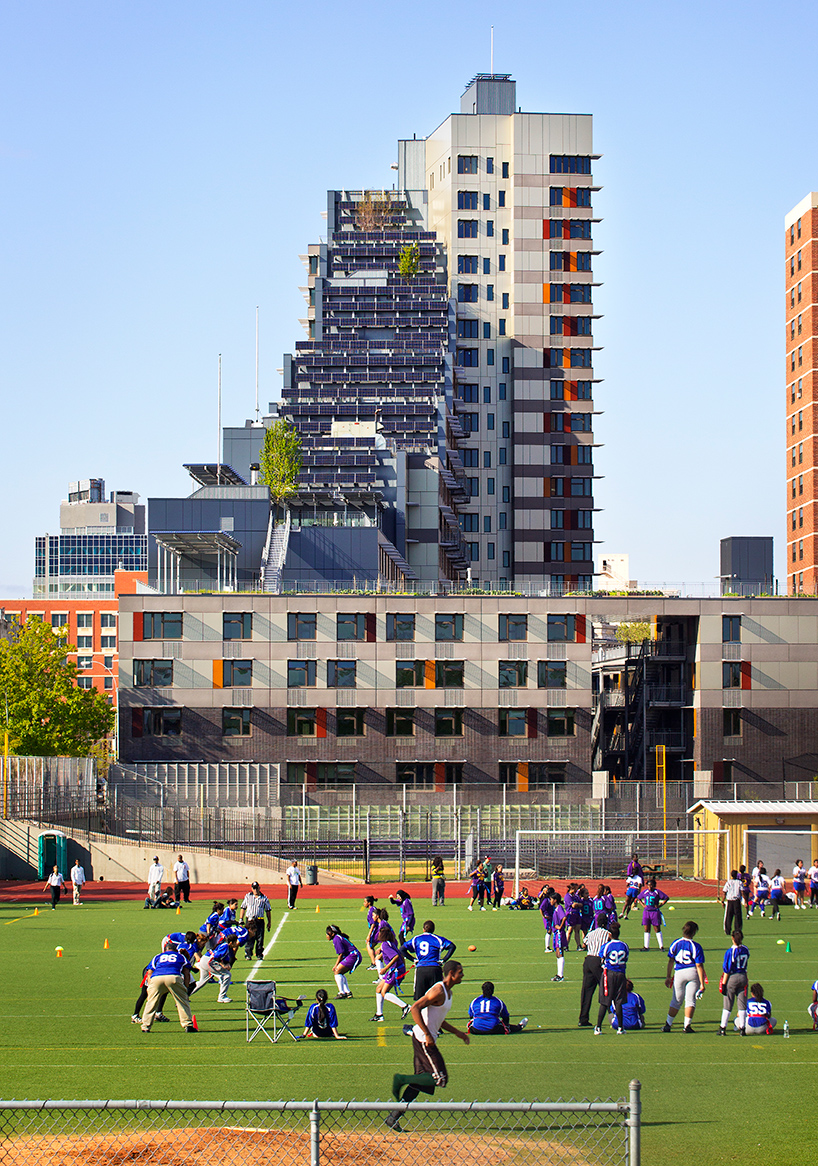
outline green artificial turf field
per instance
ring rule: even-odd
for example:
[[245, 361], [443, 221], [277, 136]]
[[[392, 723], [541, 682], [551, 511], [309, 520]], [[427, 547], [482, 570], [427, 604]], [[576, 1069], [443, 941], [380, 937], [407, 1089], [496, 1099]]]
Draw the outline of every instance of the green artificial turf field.
[[[514, 1020], [528, 1014], [531, 1024], [522, 1035], [473, 1038], [469, 1047], [447, 1035], [442, 1046], [451, 1075], [446, 1100], [515, 1100], [622, 1097], [635, 1076], [643, 1085], [643, 1162], [704, 1164], [737, 1161], [757, 1153], [766, 1166], [802, 1160], [814, 1150], [816, 1125], [809, 1100], [818, 1040], [806, 1012], [818, 967], [818, 912], [785, 910], [781, 924], [757, 916], [745, 923], [745, 940], [751, 951], [750, 981], [761, 980], [780, 1024], [774, 1037], [716, 1036], [722, 998], [716, 989], [726, 940], [721, 930], [721, 910], [713, 904], [679, 904], [667, 917], [666, 943], [677, 937], [686, 918], [698, 920], [710, 986], [695, 1015], [695, 1035], [683, 1036], [679, 1017], [670, 1035], [660, 1032], [670, 995], [664, 984], [666, 957], [655, 949], [641, 954], [641, 927], [635, 914], [623, 924], [623, 938], [632, 946], [629, 974], [647, 1002], [647, 1030], [617, 1038], [607, 1027], [601, 1036], [577, 1028], [582, 955], [568, 955], [565, 982], [554, 985], [555, 957], [544, 954], [539, 912], [467, 913], [463, 899], [436, 910], [417, 897], [418, 926], [431, 914], [440, 932], [455, 941], [467, 978], [456, 994], [450, 1021], [464, 1028], [467, 1008], [485, 978], [493, 979]], [[193, 997], [201, 1034], [189, 1038], [179, 1028], [170, 999], [167, 1013], [174, 1021], [145, 1035], [129, 1021], [144, 964], [157, 952], [164, 932], [199, 927], [210, 904], [192, 904], [181, 914], [143, 911], [140, 901], [39, 910], [5, 905], [1, 908], [3, 1098], [366, 1099], [387, 1101], [393, 1072], [411, 1072], [412, 1052], [396, 1007], [387, 1002], [385, 1024], [371, 1024], [374, 989], [364, 963], [350, 980], [355, 999], [338, 1004], [340, 1029], [350, 1037], [347, 1042], [293, 1042], [285, 1035], [276, 1047], [263, 1038], [246, 1045], [242, 985], [233, 984], [231, 1005], [217, 1006], [215, 984]], [[320, 986], [335, 994], [326, 924], [337, 923], [362, 947], [366, 928], [358, 901], [338, 900], [305, 905], [287, 917], [257, 978], [275, 978], [287, 996], [305, 993], [309, 1004]], [[253, 966], [241, 957], [234, 968], [239, 982]], [[274, 933], [286, 913], [277, 904], [272, 917]], [[791, 1040], [784, 1040], [779, 1029], [789, 1020]], [[777, 940], [791, 941], [791, 954]]]

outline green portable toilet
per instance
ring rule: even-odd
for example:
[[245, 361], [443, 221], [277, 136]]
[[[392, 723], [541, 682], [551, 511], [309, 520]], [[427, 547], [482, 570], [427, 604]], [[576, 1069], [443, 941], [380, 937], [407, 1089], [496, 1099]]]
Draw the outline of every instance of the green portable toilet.
[[64, 833], [56, 831], [40, 832], [38, 840], [38, 852], [39, 874], [40, 879], [46, 879], [51, 872], [56, 863], [64, 878], [68, 875], [67, 863], [67, 838]]

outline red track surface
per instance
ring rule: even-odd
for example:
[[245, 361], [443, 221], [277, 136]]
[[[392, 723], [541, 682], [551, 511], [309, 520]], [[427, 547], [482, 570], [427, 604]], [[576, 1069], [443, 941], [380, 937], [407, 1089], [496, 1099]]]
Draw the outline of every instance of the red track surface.
[[[368, 893], [380, 898], [387, 897], [403, 884], [416, 900], [431, 899], [430, 883], [395, 882], [368, 885], [363, 884], [323, 885], [301, 888], [298, 899], [299, 904], [312, 900], [343, 899], [360, 899]], [[146, 884], [104, 881], [87, 883], [83, 896], [85, 902], [143, 901], [146, 893]], [[49, 900], [42, 882], [0, 882], [0, 903], [29, 903], [39, 905]], [[714, 882], [673, 880], [660, 882], [661, 888], [673, 899], [714, 898], [718, 891]], [[232, 897], [243, 898], [250, 885], [201, 884], [193, 887], [193, 897], [197, 902]], [[455, 903], [465, 898], [468, 892], [468, 883], [448, 881], [446, 887], [448, 902]], [[258, 881], [274, 902], [286, 902], [286, 889], [280, 884], [265, 884], [263, 877]], [[617, 900], [625, 899], [625, 880], [612, 880], [610, 885]], [[543, 884], [542, 880], [526, 880], [526, 886], [532, 891], [539, 891]], [[552, 883], [562, 894], [568, 882], [561, 880]], [[507, 878], [506, 886], [509, 893], [513, 891], [513, 878]], [[70, 889], [62, 901], [70, 903]], [[587, 884], [592, 893], [595, 889], [593, 880]]]

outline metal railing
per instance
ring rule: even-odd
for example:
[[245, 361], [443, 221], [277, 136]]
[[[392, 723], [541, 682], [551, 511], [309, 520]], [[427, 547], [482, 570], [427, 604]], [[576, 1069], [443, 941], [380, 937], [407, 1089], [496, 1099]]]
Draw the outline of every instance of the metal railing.
[[204, 1144], [208, 1158], [229, 1166], [262, 1161], [275, 1161], [285, 1166], [315, 1166], [342, 1161], [400, 1166], [441, 1158], [456, 1161], [513, 1161], [520, 1166], [563, 1166], [568, 1161], [610, 1166], [641, 1166], [641, 1086], [636, 1080], [630, 1082], [627, 1099], [600, 1101], [401, 1103], [338, 1101], [213, 1102], [125, 1100], [93, 1101], [0, 1101], [0, 1159], [9, 1166], [40, 1166], [65, 1161], [108, 1162], [138, 1161], [146, 1165], [197, 1160]]

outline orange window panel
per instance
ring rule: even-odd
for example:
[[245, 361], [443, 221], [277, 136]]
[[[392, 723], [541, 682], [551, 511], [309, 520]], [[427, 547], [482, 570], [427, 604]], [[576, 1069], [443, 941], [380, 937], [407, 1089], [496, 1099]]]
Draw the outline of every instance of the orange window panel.
[[435, 689], [435, 660], [426, 660], [424, 663], [424, 687], [427, 689]]
[[213, 689], [223, 689], [223, 660], [213, 660], [213, 667], [212, 671], [213, 679]]
[[519, 762], [517, 765], [516, 778], [516, 785], [517, 791], [523, 792], [527, 792], [529, 788], [529, 764], [526, 762]]
[[445, 762], [437, 762], [435, 765], [435, 774], [434, 778], [435, 782], [435, 790], [438, 792], [442, 792], [445, 788], [445, 774], [446, 766]]

